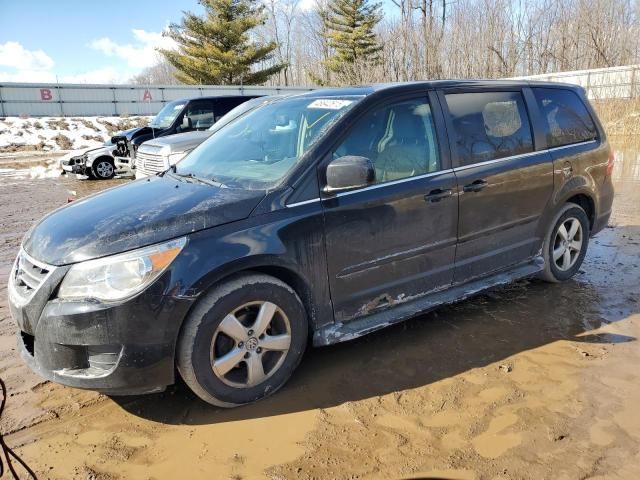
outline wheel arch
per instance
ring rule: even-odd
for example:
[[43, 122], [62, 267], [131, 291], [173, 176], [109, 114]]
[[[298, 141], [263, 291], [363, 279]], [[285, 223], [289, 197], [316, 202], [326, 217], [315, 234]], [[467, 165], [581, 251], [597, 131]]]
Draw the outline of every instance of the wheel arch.
[[91, 159], [91, 158], [87, 160], [86, 165], [88, 167], [92, 167], [94, 163], [102, 159], [106, 159], [107, 160], [115, 166], [115, 161], [113, 157], [109, 155], [105, 154], [100, 154], [102, 155], [96, 156], [97, 157]]
[[308, 280], [299, 272], [290, 266], [284, 265], [271, 256], [259, 256], [244, 259], [225, 265], [224, 270], [213, 273], [200, 280], [197, 290], [196, 298], [181, 322], [175, 341], [174, 348], [185, 321], [202, 298], [211, 291], [221, 285], [240, 275], [261, 274], [268, 275], [281, 281], [290, 286], [299, 297], [305, 311], [310, 334], [311, 336], [317, 325], [317, 311], [312, 289]]
[[564, 203], [574, 203], [580, 206], [585, 212], [589, 221], [589, 227], [592, 231], [594, 224], [596, 215], [595, 214], [596, 210], [594, 198], [590, 195], [586, 193], [582, 192], [583, 193], [577, 193], [567, 198]]

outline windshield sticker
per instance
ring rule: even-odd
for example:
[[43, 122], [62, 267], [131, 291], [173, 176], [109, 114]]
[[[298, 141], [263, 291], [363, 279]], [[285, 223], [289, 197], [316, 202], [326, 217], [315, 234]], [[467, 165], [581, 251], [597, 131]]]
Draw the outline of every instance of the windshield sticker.
[[323, 109], [338, 110], [347, 106], [354, 102], [350, 100], [338, 99], [318, 99], [309, 104], [307, 108], [312, 109]]
[[184, 104], [179, 104], [174, 106], [174, 110], [181, 110], [184, 106]]

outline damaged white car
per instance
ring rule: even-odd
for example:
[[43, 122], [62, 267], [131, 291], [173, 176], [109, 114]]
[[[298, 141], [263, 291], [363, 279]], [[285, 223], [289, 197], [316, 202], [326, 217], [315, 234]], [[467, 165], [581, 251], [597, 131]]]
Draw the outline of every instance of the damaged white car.
[[74, 173], [87, 176], [93, 179], [106, 180], [114, 177], [117, 173], [113, 153], [115, 149], [115, 145], [104, 145], [99, 147], [94, 147], [81, 149], [70, 152], [61, 158], [59, 162], [60, 168], [67, 173]]

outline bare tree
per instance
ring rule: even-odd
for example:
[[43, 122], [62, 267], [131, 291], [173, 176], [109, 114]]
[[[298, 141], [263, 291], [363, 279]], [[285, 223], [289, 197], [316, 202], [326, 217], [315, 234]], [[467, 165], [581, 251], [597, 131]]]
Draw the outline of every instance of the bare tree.
[[175, 68], [163, 59], [159, 58], [158, 63], [150, 67], [145, 68], [144, 70], [130, 79], [130, 83], [148, 85], [170, 85], [179, 84], [174, 75]]
[[[639, 0], [393, 0], [387, 6], [376, 32], [383, 47], [378, 65], [368, 67], [356, 77], [368, 82], [401, 81], [443, 78], [497, 78], [640, 63]], [[271, 82], [286, 85], [331, 85], [334, 80], [322, 65], [331, 54], [322, 16], [326, 14], [326, 0], [320, 0], [310, 9], [303, 9], [299, 0], [265, 0], [269, 17], [259, 34], [279, 44], [273, 62], [287, 63], [287, 68]]]

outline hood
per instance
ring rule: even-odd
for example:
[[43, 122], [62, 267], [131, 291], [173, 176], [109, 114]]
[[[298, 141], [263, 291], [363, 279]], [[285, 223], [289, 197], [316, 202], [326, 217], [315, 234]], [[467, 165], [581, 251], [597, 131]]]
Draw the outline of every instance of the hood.
[[159, 132], [162, 132], [162, 129], [153, 128], [148, 126], [143, 127], [138, 127], [119, 132], [111, 137], [111, 142], [115, 144], [119, 138], [125, 138], [130, 141], [142, 135], [147, 135], [152, 136], [154, 132], [157, 136]]
[[162, 148], [166, 154], [173, 153], [177, 153], [193, 149], [208, 138], [213, 132], [207, 130], [203, 131], [195, 131], [171, 135], [147, 141], [140, 148], [151, 147], [155, 150]]
[[246, 218], [263, 198], [266, 192], [223, 188], [185, 182], [165, 176], [144, 179], [113, 188], [74, 202], [51, 213], [34, 226], [25, 237], [22, 247], [34, 258], [53, 265], [63, 265], [114, 254], [141, 247], [209, 228]]
[[76, 157], [82, 156], [96, 150], [105, 149], [111, 148], [107, 146], [100, 146], [98, 147], [87, 147], [70, 151], [65, 154], [64, 156], [60, 157], [61, 160], [65, 159], [70, 159]]

